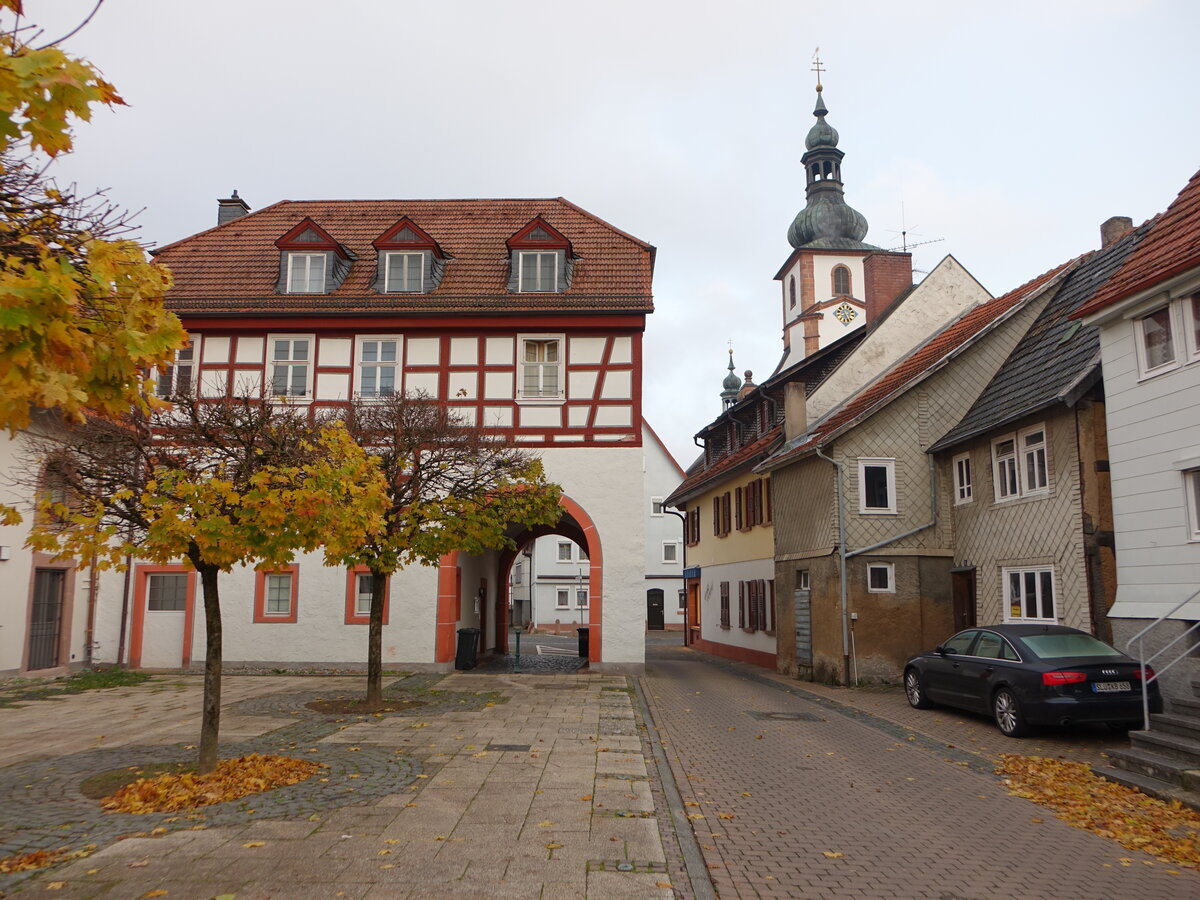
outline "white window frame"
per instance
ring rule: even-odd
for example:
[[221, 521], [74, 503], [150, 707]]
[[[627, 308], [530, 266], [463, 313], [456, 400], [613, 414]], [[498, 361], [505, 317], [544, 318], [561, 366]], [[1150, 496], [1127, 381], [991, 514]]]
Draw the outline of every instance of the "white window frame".
[[[556, 561], [559, 563], [570, 563], [574, 561], [574, 543], [567, 541], [559, 541], [557, 545], [556, 554]], [[567, 552], [565, 557], [563, 554], [564, 547]]]
[[661, 517], [664, 515], [663, 510], [663, 497], [656, 496], [650, 498], [650, 515], [653, 517]]
[[[1049, 445], [1049, 433], [1044, 422], [994, 438], [991, 442], [991, 450], [994, 496], [995, 502], [1002, 503], [1022, 498], [1041, 496], [1049, 494], [1052, 484]], [[1031, 484], [1029, 474], [1030, 458], [1036, 461], [1040, 458], [1045, 484]], [[998, 454], [999, 446], [1008, 442], [1012, 443], [1012, 453]], [[1029, 440], [1040, 431], [1042, 437], [1041, 444], [1029, 446]]]
[[[272, 573], [264, 573], [263, 598], [262, 612], [264, 617], [290, 617], [292, 613], [294, 572], [284, 572]], [[272, 597], [273, 586], [277, 584], [276, 579], [281, 579], [285, 588], [286, 607], [281, 610], [271, 608], [271, 603], [280, 601], [278, 597]]]
[[[866, 568], [866, 579], [867, 591], [871, 593], [896, 593], [894, 563], [867, 563]], [[876, 587], [872, 585], [871, 575], [873, 571], [883, 571], [886, 575], [886, 585], [882, 587]]]
[[[385, 253], [384, 266], [384, 291], [390, 293], [422, 293], [424, 288], [424, 273], [425, 253], [418, 251], [390, 251]], [[402, 269], [404, 277], [401, 282], [411, 281], [410, 270], [413, 256], [418, 259], [417, 287], [393, 286], [392, 281], [392, 261], [395, 256], [404, 258]]]
[[[1043, 566], [1025, 566], [1005, 567], [1001, 568], [1001, 592], [1005, 622], [1022, 623], [1057, 623], [1057, 587], [1054, 567], [1050, 565]], [[1052, 615], [1048, 618], [1043, 615], [1031, 616], [1026, 615], [1026, 599], [1027, 575], [1034, 575], [1035, 599], [1038, 614], [1044, 611], [1043, 590], [1045, 582], [1044, 575], [1049, 574], [1049, 582], [1051, 593]], [[1019, 598], [1014, 598], [1011, 593], [1011, 580], [1014, 575], [1018, 576], [1021, 593]], [[1013, 599], [1018, 599], [1020, 613], [1017, 616], [1012, 613]]]
[[[517, 255], [518, 275], [518, 292], [557, 293], [559, 281], [561, 276], [559, 264], [560, 251], [534, 250], [530, 251], [518, 251]], [[554, 261], [554, 270], [552, 278], [553, 285], [549, 288], [542, 287], [540, 273], [541, 269], [540, 256], [551, 256]], [[533, 270], [537, 273], [536, 286], [527, 286], [525, 276], [525, 257], [538, 257]]]
[[1181, 297], [1179, 301], [1182, 308], [1182, 316], [1184, 323], [1184, 343], [1187, 353], [1187, 362], [1194, 362], [1200, 359], [1200, 311], [1195, 307], [1200, 307], [1200, 291]]
[[556, 609], [570, 609], [570, 590], [566, 588], [558, 588], [556, 591]]
[[[289, 252], [287, 262], [287, 293], [306, 293], [313, 294], [326, 292], [327, 276], [327, 252]], [[293, 284], [293, 263], [301, 259], [305, 259], [305, 287], [301, 289]], [[315, 275], [311, 272], [313, 259], [320, 259], [320, 287], [316, 290], [310, 289]]]
[[[1018, 433], [1018, 450], [1020, 457], [1021, 496], [1028, 496], [1048, 493], [1050, 482], [1048, 444], [1048, 433], [1043, 424], [1025, 429]], [[1040, 473], [1045, 483], [1031, 483], [1030, 472], [1030, 460], [1034, 460], [1035, 467], [1040, 456]], [[1031, 437], [1040, 432], [1041, 442], [1031, 448], [1028, 443]]]
[[679, 562], [679, 546], [678, 542], [672, 541], [664, 541], [662, 544], [662, 564], [677, 565]]
[[[376, 393], [369, 395], [363, 395], [363, 369], [368, 366], [379, 368], [388, 365], [393, 366], [393, 392], [399, 394], [402, 388], [404, 341], [403, 336], [394, 334], [376, 335], [356, 335], [354, 343], [354, 391], [357, 398], [367, 400], [376, 400], [390, 395], [379, 395], [377, 379]], [[379, 344], [383, 342], [396, 342], [396, 360], [391, 363], [377, 361], [363, 361], [364, 346], [370, 341]]]
[[[1176, 304], [1170, 303], [1157, 307], [1139, 315], [1133, 319], [1134, 342], [1140, 379], [1151, 378], [1177, 368], [1181, 365], [1181, 346], [1177, 336], [1181, 330], [1180, 316], [1176, 313]], [[1145, 324], [1150, 318], [1164, 312], [1166, 313], [1166, 321], [1171, 331], [1169, 343], [1173, 358], [1169, 361], [1151, 366], [1146, 344], [1146, 335]]]
[[[897, 515], [896, 483], [895, 474], [895, 458], [858, 458], [859, 513], [865, 515]], [[867, 468], [883, 468], [887, 474], [887, 495], [888, 505], [884, 507], [867, 507], [866, 476]]]
[[810, 591], [810, 570], [806, 569], [797, 570], [797, 580], [795, 589], [799, 590]]
[[[146, 612], [151, 613], [157, 613], [164, 612], [169, 613], [186, 611], [186, 605], [188, 582], [188, 572], [152, 572], [146, 576]], [[176, 579], [182, 578], [183, 590], [182, 605], [177, 607], [161, 608], [156, 609], [151, 605], [155, 598], [155, 585], [163, 578]], [[160, 587], [158, 594], [161, 600], [162, 591]]]
[[973, 475], [971, 463], [971, 456], [969, 452], [957, 455], [952, 458], [952, 466], [955, 496], [955, 505], [964, 505], [973, 502]]
[[202, 335], [190, 333], [188, 342], [184, 347], [176, 349], [173, 353], [172, 359], [163, 372], [155, 373], [155, 395], [166, 400], [181, 395], [178, 386], [180, 380], [177, 376], [180, 365], [180, 354], [190, 352], [190, 359], [184, 362], [190, 371], [186, 377], [188, 388], [185, 396], [195, 396], [198, 390], [202, 343]]
[[[517, 348], [516, 391], [517, 399], [522, 402], [542, 402], [561, 403], [565, 398], [565, 355], [566, 343], [565, 334], [518, 334], [517, 339]], [[545, 345], [553, 341], [557, 343], [557, 358], [554, 362], [540, 361], [526, 362], [526, 346], [530, 342]], [[535, 366], [539, 368], [538, 379], [539, 387], [535, 393], [526, 393], [525, 384], [525, 366]], [[558, 384], [552, 393], [545, 386], [545, 372], [553, 366]]]
[[1183, 472], [1188, 534], [1188, 542], [1200, 542], [1200, 469], [1190, 469]]
[[[316, 337], [312, 334], [281, 334], [268, 334], [266, 350], [266, 370], [264, 380], [271, 397], [291, 401], [311, 401], [313, 397], [313, 387], [315, 375], [316, 355]], [[298, 341], [308, 341], [308, 355], [305, 360], [306, 372], [305, 393], [301, 395], [290, 393], [291, 385], [290, 368], [299, 362], [290, 358], [286, 360], [275, 360], [275, 341], [289, 341], [289, 355], [292, 351], [294, 343]], [[276, 394], [274, 388], [274, 374], [277, 363], [286, 366], [289, 370], [287, 382], [289, 390], [287, 394]]]
[[[355, 576], [355, 617], [369, 617], [371, 611], [372, 593], [372, 581], [373, 577], [370, 572], [357, 572]], [[365, 592], [363, 588], [364, 579], [366, 583]]]

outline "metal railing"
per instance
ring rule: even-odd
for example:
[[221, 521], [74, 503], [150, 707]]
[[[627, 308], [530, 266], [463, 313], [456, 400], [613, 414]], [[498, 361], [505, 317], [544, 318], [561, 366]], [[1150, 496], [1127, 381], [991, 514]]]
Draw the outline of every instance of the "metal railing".
[[[1195, 639], [1190, 645], [1186, 646], [1165, 664], [1158, 668], [1147, 679], [1147, 669], [1149, 665], [1181, 641], [1200, 629], [1200, 621], [1196, 622], [1150, 656], [1146, 657], [1144, 645], [1145, 636], [1163, 623], [1185, 606], [1200, 597], [1200, 588], [1197, 591], [1182, 601], [1169, 611], [1134, 635], [1126, 644], [1126, 649], [1139, 660], [1141, 671], [1144, 730], [1150, 731], [1149, 692], [1150, 683], [1159, 679], [1161, 675], [1200, 647], [1200, 638]], [[1134, 643], [1138, 645], [1135, 653]]]

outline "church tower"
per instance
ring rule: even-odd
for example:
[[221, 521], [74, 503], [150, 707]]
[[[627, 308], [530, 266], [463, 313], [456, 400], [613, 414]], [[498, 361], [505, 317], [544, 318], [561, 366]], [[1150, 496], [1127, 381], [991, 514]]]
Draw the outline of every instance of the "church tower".
[[[864, 242], [869, 226], [864, 216], [845, 202], [841, 163], [845, 152], [838, 148], [839, 134], [826, 120], [828, 110], [823, 99], [823, 85], [818, 81], [814, 123], [806, 138], [806, 151], [802, 158], [806, 179], [806, 206], [796, 216], [787, 232], [793, 252], [774, 278], [781, 282], [784, 354], [776, 372], [785, 370], [810, 354], [858, 328], [870, 325], [912, 282], [911, 254], [891, 252]], [[814, 68], [820, 75], [821, 67], [818, 59]]]

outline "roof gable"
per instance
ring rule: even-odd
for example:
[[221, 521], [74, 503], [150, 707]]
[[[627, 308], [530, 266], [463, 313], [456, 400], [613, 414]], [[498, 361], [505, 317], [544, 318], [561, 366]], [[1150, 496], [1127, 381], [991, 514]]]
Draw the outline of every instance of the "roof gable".
[[1159, 284], [1180, 273], [1200, 266], [1200, 170], [1189, 181], [1164, 213], [1152, 221], [1149, 232], [1118, 272], [1091, 300], [1076, 311], [1075, 317], [1087, 316]]
[[312, 219], [307, 216], [274, 242], [276, 247], [284, 251], [332, 251], [344, 258], [351, 258], [343, 247]]
[[537, 216], [507, 240], [506, 245], [510, 250], [529, 250], [550, 249], [564, 250], [571, 256], [571, 243], [564, 235], [547, 222], [541, 216]]
[[430, 250], [441, 259], [445, 256], [435, 240], [408, 217], [404, 216], [371, 243], [378, 250]]

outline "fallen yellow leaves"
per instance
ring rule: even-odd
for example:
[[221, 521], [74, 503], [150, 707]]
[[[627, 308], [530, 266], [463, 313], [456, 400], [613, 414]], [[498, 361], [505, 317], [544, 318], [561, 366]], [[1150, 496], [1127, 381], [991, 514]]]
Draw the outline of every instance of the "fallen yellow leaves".
[[0, 859], [0, 874], [7, 874], [38, 869], [47, 867], [58, 861], [67, 850], [63, 848], [58, 850], [38, 850], [11, 856]]
[[832, 859], [836, 859], [843, 858], [844, 854], [840, 852], [830, 851], [823, 851], [823, 856]]
[[[1087, 764], [1063, 760], [1002, 754], [997, 769], [1010, 793], [1054, 810], [1058, 818], [1074, 826], [1114, 840], [1129, 849], [1145, 852], [1162, 861], [1200, 869], [1200, 816], [1176, 802], [1168, 803], [1096, 776]], [[1120, 862], [1124, 867], [1129, 864], [1123, 857]]]
[[220, 761], [215, 771], [206, 775], [188, 773], [166, 774], [152, 778], [144, 778], [127, 785], [102, 801], [103, 808], [112, 811], [141, 814], [189, 809], [237, 799], [282, 786], [303, 782], [322, 768], [319, 764], [280, 756], [252, 754], [242, 757]]

